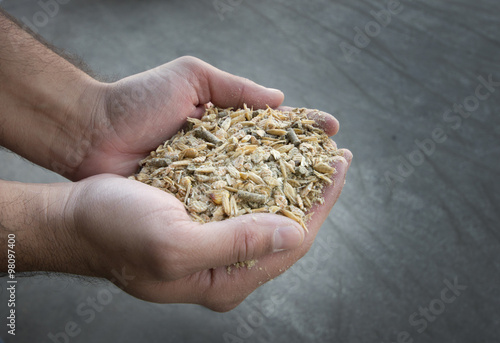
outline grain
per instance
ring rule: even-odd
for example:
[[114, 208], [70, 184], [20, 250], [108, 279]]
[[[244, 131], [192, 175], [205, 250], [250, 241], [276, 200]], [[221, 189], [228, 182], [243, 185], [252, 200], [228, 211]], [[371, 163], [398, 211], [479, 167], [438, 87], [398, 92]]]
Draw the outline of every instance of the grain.
[[260, 204], [265, 204], [266, 202], [266, 196], [264, 195], [240, 190], [240, 191], [237, 192], [238, 197], [243, 200], [247, 202], [252, 202]]
[[295, 109], [283, 112], [269, 108], [257, 110], [249, 109], [245, 106], [241, 109], [223, 109], [214, 107], [208, 108], [201, 119], [189, 118], [187, 129], [176, 134], [140, 162], [140, 171], [131, 178], [166, 191], [184, 203], [187, 211], [193, 220], [203, 223], [222, 220], [248, 213], [274, 213], [286, 216], [296, 221], [307, 231], [306, 223], [312, 214], [308, 212], [315, 203], [323, 203], [322, 193], [324, 186], [332, 184], [332, 176], [337, 172], [332, 165], [343, 154], [324, 132], [308, 117], [306, 109]]
[[290, 141], [290, 142], [296, 146], [299, 146], [301, 142], [298, 138], [295, 132], [292, 128], [289, 128], [287, 131], [287, 137]]

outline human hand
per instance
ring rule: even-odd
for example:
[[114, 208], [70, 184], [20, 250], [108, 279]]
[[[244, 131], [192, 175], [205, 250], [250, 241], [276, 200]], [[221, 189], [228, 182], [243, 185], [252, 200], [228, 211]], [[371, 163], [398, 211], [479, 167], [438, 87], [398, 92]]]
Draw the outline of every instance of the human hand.
[[280, 91], [266, 88], [251, 81], [219, 70], [202, 61], [192, 57], [183, 57], [169, 63], [136, 75], [131, 76], [111, 84], [100, 84], [101, 91], [91, 93], [99, 96], [93, 101], [96, 105], [94, 110], [90, 113], [87, 127], [84, 131], [82, 141], [68, 156], [72, 164], [65, 175], [73, 180], [79, 180], [89, 176], [105, 173], [112, 173], [126, 176], [132, 174], [138, 168], [138, 162], [159, 145], [172, 136], [184, 125], [188, 117], [200, 118], [205, 110], [205, 105], [210, 102], [221, 107], [242, 107], [244, 103], [255, 108], [276, 107], [283, 101], [283, 95]]
[[[341, 192], [351, 155], [345, 150], [344, 157], [336, 161], [337, 172], [334, 176], [334, 183], [325, 190], [325, 204], [313, 207], [314, 215], [307, 224], [309, 232], [305, 232], [297, 223], [283, 216], [271, 214], [250, 214], [218, 222], [203, 224], [193, 222], [187, 214], [182, 203], [173, 196], [153, 187], [115, 175], [99, 175], [74, 183], [65, 207], [67, 235], [70, 239], [64, 251], [70, 251], [78, 256], [69, 259], [80, 261], [89, 268], [83, 274], [108, 278], [133, 296], [149, 301], [164, 303], [196, 303], [217, 311], [226, 311], [235, 307], [259, 286], [282, 273], [292, 265], [308, 251], [319, 229]], [[235, 267], [229, 275], [225, 266], [252, 259], [258, 260], [257, 265], [251, 269]], [[125, 282], [116, 279], [116, 272], [127, 276]], [[275, 236], [277, 228], [285, 235], [280, 239]]]

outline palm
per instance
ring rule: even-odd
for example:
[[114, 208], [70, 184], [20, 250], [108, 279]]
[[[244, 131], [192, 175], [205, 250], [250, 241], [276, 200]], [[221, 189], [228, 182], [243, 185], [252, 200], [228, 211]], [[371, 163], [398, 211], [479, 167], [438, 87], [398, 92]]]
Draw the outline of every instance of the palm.
[[187, 117], [201, 117], [204, 111], [204, 105], [210, 102], [222, 107], [240, 107], [245, 103], [256, 108], [275, 107], [282, 103], [283, 97], [282, 93], [269, 90], [250, 81], [221, 71], [201, 61], [191, 58], [181, 58], [157, 68], [121, 80], [106, 87], [98, 108], [85, 135], [91, 137], [91, 144], [76, 172], [68, 176], [75, 180], [102, 173], [112, 173], [122, 175], [128, 175], [134, 172], [137, 167], [137, 162], [146, 156], [153, 149], [176, 133], [184, 125]]
[[[210, 269], [205, 266], [193, 263], [193, 258], [201, 249], [193, 235], [199, 235], [203, 230], [199, 224], [191, 222], [181, 202], [169, 194], [141, 183], [116, 176], [104, 174], [87, 179], [79, 183], [80, 191], [75, 216], [79, 235], [88, 246], [97, 247], [94, 255], [102, 269], [95, 274], [108, 277], [113, 269], [119, 271], [125, 268], [126, 274], [134, 277], [126, 285], [125, 290], [136, 297], [155, 302], [190, 302], [203, 303], [206, 299], [218, 299], [207, 294], [216, 293], [230, 281], [225, 267]], [[171, 255], [181, 255], [179, 261], [173, 261], [162, 257], [158, 251], [167, 252]], [[109, 263], [102, 267], [102, 260]], [[240, 285], [244, 289], [250, 285]], [[95, 214], [89, 218], [88, 213]]]
[[[126, 175], [133, 173], [137, 167], [137, 163], [160, 144], [169, 138], [181, 128], [187, 117], [199, 117], [203, 112], [203, 108], [188, 82], [177, 75], [173, 75], [168, 82], [149, 72], [119, 81], [114, 87], [116, 87], [109, 95], [107, 101], [109, 111], [95, 114], [104, 118], [106, 123], [103, 128], [98, 128], [94, 145], [78, 170], [77, 179], [105, 172]], [[142, 92], [139, 98], [133, 96], [134, 92]]]

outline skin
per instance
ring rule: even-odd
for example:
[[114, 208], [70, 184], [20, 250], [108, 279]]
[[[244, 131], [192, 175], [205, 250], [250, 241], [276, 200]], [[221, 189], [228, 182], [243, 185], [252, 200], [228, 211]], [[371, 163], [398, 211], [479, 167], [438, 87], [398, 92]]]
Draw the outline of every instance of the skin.
[[[256, 288], [285, 271], [309, 250], [321, 225], [339, 197], [352, 156], [348, 149], [335, 164], [337, 171], [333, 176], [334, 183], [325, 189], [323, 205], [314, 207], [307, 233], [295, 222], [283, 216], [268, 214], [254, 214], [202, 225], [191, 221], [181, 203], [170, 194], [124, 177], [136, 172], [138, 161], [183, 127], [188, 117], [201, 117], [207, 105], [212, 104], [222, 107], [242, 107], [244, 103], [255, 108], [278, 107], [283, 101], [283, 93], [256, 84], [249, 80], [229, 74], [193, 57], [183, 57], [148, 71], [111, 83], [97, 81], [49, 49], [20, 28], [5, 15], [0, 14], [0, 56], [0, 85], [11, 85], [0, 89], [0, 144], [36, 163], [61, 174], [75, 182], [55, 184], [30, 184], [0, 181], [0, 246], [7, 246], [7, 234], [16, 234], [16, 271], [51, 271], [107, 278], [132, 295], [144, 300], [162, 303], [197, 303], [216, 311], [227, 311], [238, 305]], [[327, 114], [315, 111], [309, 115], [331, 136], [339, 130], [339, 121]], [[226, 265], [252, 259], [259, 260], [256, 269], [234, 268], [231, 274], [227, 274]], [[7, 249], [0, 249], [0, 270], [7, 271]], [[117, 273], [127, 275], [126, 281], [116, 277]]]

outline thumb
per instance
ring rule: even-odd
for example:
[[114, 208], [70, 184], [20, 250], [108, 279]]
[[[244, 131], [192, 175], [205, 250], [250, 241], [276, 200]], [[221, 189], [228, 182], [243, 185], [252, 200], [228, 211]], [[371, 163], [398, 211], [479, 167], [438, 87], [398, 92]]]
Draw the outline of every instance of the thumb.
[[[279, 215], [269, 214], [250, 214], [218, 222], [213, 222], [197, 226], [191, 231], [193, 234], [189, 245], [191, 250], [185, 255], [191, 260], [186, 265], [192, 267], [191, 273], [221, 266], [226, 266], [235, 263], [255, 259], [274, 252], [296, 248], [304, 242], [305, 232], [302, 227], [290, 219]], [[191, 249], [197, 247], [195, 251]]]
[[278, 106], [283, 102], [284, 96], [281, 91], [259, 85], [248, 79], [233, 75], [216, 68], [209, 64], [203, 61], [193, 57], [184, 57], [174, 61], [190, 71], [189, 76], [191, 84], [198, 95], [199, 103], [204, 104], [210, 102], [217, 106], [225, 108], [230, 107], [241, 108], [245, 104], [258, 108], [263, 108], [267, 105], [274, 108]]

